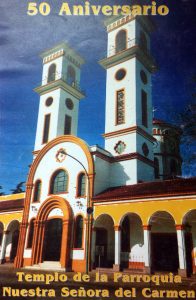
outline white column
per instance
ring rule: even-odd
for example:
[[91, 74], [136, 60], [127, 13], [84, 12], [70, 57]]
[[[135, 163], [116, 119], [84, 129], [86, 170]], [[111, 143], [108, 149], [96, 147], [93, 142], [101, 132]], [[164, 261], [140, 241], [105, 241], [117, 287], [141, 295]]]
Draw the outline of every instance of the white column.
[[115, 238], [115, 261], [113, 267], [114, 270], [119, 271], [120, 269], [120, 264], [121, 248], [121, 227], [117, 225], [118, 226], [114, 226]]
[[94, 227], [92, 230], [92, 250], [91, 254], [92, 262], [92, 267], [93, 267], [95, 262], [95, 258], [96, 244], [96, 230]]
[[176, 225], [177, 237], [178, 248], [179, 264], [179, 271], [178, 269], [179, 275], [183, 276], [187, 276], [186, 263], [186, 257], [185, 240], [183, 226], [184, 225]]
[[150, 267], [150, 226], [146, 225], [143, 226], [144, 234], [144, 259], [145, 265], [146, 267]]
[[147, 225], [143, 225], [144, 235], [144, 259], [145, 269], [146, 273], [150, 273], [151, 261], [150, 262], [151, 251], [150, 238], [150, 234], [151, 226]]
[[9, 233], [9, 231], [4, 231], [2, 242], [0, 257], [0, 264], [2, 264], [4, 262], [6, 249], [7, 237]]

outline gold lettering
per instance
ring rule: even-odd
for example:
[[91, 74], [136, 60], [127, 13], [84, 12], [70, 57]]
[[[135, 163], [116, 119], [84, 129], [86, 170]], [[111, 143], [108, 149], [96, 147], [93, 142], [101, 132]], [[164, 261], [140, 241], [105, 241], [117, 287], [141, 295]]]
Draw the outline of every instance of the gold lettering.
[[152, 6], [151, 15], [156, 15], [157, 14], [156, 11], [156, 2], [154, 1], [152, 1]]
[[111, 6], [107, 5], [106, 5], [102, 7], [102, 13], [107, 16], [111, 16], [112, 14], [112, 10]]
[[164, 16], [168, 14], [169, 13], [169, 9], [166, 5], [163, 5], [159, 6], [157, 10], [159, 14], [159, 15]]
[[76, 5], [78, 6], [74, 5], [73, 8], [73, 15], [84, 15], [84, 9], [82, 5]]
[[91, 8], [94, 15], [98, 15], [99, 14], [101, 9], [101, 5], [97, 5], [99, 6], [92, 5]]
[[69, 7], [68, 3], [63, 3], [60, 10], [59, 15], [72, 15], [71, 11]]
[[113, 15], [119, 15], [119, 10], [121, 10], [121, 6], [118, 6], [114, 5], [113, 8]]
[[131, 13], [131, 9], [130, 6], [126, 5], [123, 5], [122, 8], [122, 13], [121, 11], [122, 15], [127, 15]]
[[149, 5], [144, 5], [143, 8], [143, 15], [148, 15], [149, 13], [148, 12], [151, 8], [151, 6]]
[[151, 298], [151, 292], [150, 288], [143, 288], [142, 291], [142, 295], [146, 298]]
[[131, 13], [133, 16], [142, 15], [142, 10], [141, 6], [137, 5], [134, 5], [133, 4]]
[[18, 282], [22, 282], [23, 280], [24, 272], [17, 272], [16, 275], [18, 278]]

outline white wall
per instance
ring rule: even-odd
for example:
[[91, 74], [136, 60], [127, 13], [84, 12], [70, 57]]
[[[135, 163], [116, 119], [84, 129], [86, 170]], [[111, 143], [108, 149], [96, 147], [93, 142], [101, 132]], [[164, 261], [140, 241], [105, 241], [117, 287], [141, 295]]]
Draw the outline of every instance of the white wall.
[[[133, 59], [127, 61], [119, 64], [112, 67], [107, 70], [106, 93], [106, 107], [105, 130], [106, 133], [115, 131], [123, 129], [134, 126], [136, 123], [136, 77], [135, 79], [136, 73], [136, 61], [133, 57]], [[122, 89], [126, 90], [125, 91], [125, 124], [116, 125], [116, 95], [117, 91]], [[126, 75], [123, 80], [119, 81], [116, 80], [115, 77], [116, 72], [122, 68], [126, 70]]]
[[[43, 138], [43, 134], [44, 126], [45, 115], [50, 114], [50, 121], [49, 136], [49, 140], [51, 140], [56, 137], [57, 131], [57, 124], [59, 108], [59, 104], [60, 90], [55, 90], [41, 96], [40, 99], [39, 109], [37, 125], [35, 144], [34, 150], [38, 150], [42, 148], [43, 146], [42, 142]], [[53, 97], [53, 102], [50, 106], [46, 106], [45, 103], [48, 97]]]
[[94, 156], [95, 170], [95, 180], [94, 193], [95, 195], [106, 189], [110, 186], [110, 178], [111, 180], [110, 171], [110, 163], [98, 157]]
[[135, 20], [131, 20], [133, 21], [127, 23], [112, 31], [108, 33], [108, 55], [106, 56], [110, 56], [116, 54], [114, 53], [115, 43], [115, 39], [118, 32], [123, 29], [127, 31], [127, 35], [128, 41], [131, 40], [135, 39], [136, 27], [136, 22]]
[[[67, 155], [65, 159], [62, 163], [56, 162], [56, 157], [57, 151], [61, 148], [65, 148], [66, 152], [79, 160], [83, 164], [88, 172], [88, 164], [87, 160], [86, 155], [80, 147], [80, 146], [71, 142], [64, 142], [55, 146], [48, 151], [40, 162], [35, 173], [34, 180], [34, 184], [38, 179], [42, 181], [42, 185], [40, 202], [36, 203], [35, 201], [33, 204], [33, 192], [32, 195], [32, 200], [30, 206], [29, 217], [29, 221], [37, 216], [38, 211], [43, 202], [47, 200], [50, 196], [49, 191], [49, 185], [50, 179], [53, 173], [58, 169], [64, 169], [68, 172], [69, 176], [68, 183], [68, 192], [59, 194], [57, 195], [68, 201], [71, 207], [74, 216], [81, 214], [86, 218], [87, 201], [87, 197], [83, 197], [77, 198], [76, 195], [77, 177], [79, 173], [84, 171], [83, 167], [76, 161], [68, 156]], [[79, 250], [74, 250], [73, 257], [78, 257], [81, 259], [83, 256], [82, 252]], [[50, 213], [56, 216], [61, 216], [62, 214], [61, 210], [58, 209]], [[31, 257], [31, 250], [25, 248], [24, 257]], [[86, 189], [86, 193], [88, 196], [88, 179], [87, 182]], [[78, 206], [77, 201], [80, 201], [81, 205], [82, 206]], [[77, 251], [80, 251], [78, 254]]]
[[56, 65], [56, 69], [55, 80], [62, 78], [61, 77], [62, 72], [63, 72], [62, 68], [63, 56], [61, 56], [57, 58], [56, 59], [44, 64], [43, 65], [42, 81], [42, 85], [43, 85], [47, 84], [48, 80], [48, 70], [51, 65], [54, 64]]

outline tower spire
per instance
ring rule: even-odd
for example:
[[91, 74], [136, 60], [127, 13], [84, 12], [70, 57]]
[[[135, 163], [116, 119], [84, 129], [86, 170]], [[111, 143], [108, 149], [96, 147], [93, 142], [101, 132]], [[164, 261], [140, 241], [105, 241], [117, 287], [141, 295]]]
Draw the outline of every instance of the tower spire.
[[55, 47], [43, 52], [41, 55], [43, 62], [43, 68], [42, 81], [41, 85], [35, 88], [35, 90], [40, 96], [40, 100], [35, 145], [35, 151], [39, 150], [48, 142], [58, 136], [68, 134], [77, 135], [79, 99], [84, 98], [84, 94], [80, 87], [80, 72], [81, 66], [85, 61], [73, 50], [65, 43], [61, 43]]
[[156, 70], [156, 65], [150, 53], [150, 34], [153, 29], [153, 25], [149, 19], [143, 17], [139, 18], [130, 15], [114, 17], [106, 21], [108, 37], [107, 57], [101, 60], [100, 63], [106, 70], [107, 74], [106, 91], [106, 111], [105, 132], [104, 136], [105, 140], [105, 148], [121, 161], [124, 170], [129, 168], [128, 181], [131, 183], [136, 183], [140, 181], [145, 181], [152, 180], [154, 171], [153, 162], [153, 158], [152, 115], [151, 84], [151, 74]]

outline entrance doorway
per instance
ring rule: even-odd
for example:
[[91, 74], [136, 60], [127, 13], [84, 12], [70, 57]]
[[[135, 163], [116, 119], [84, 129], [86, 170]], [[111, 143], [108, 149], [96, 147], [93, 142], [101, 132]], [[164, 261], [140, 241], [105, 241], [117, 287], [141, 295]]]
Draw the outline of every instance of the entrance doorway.
[[44, 247], [44, 260], [47, 261], [60, 261], [61, 248], [62, 232], [62, 219], [58, 218], [56, 218], [47, 221], [45, 230]]
[[177, 237], [175, 233], [152, 233], [151, 236], [151, 249], [152, 269], [155, 271], [164, 271], [177, 272], [178, 268], [178, 254]]
[[95, 243], [93, 248], [95, 249], [93, 255], [92, 262], [93, 260], [93, 267], [111, 268], [113, 267], [114, 261], [114, 239], [115, 241], [114, 232], [114, 224], [113, 220], [109, 215], [105, 214], [103, 214], [98, 217], [95, 221], [94, 225], [95, 231], [95, 237], [94, 243]]
[[151, 240], [150, 238], [151, 246], [151, 263], [152, 271], [158, 271], [177, 272], [179, 267], [178, 247], [177, 240], [177, 235], [176, 231], [175, 222], [172, 216], [168, 212], [164, 211], [158, 211], [152, 215], [150, 219], [151, 231]]
[[100, 228], [99, 227], [96, 231], [96, 240], [95, 257], [95, 266], [98, 267], [107, 267], [107, 230]]

